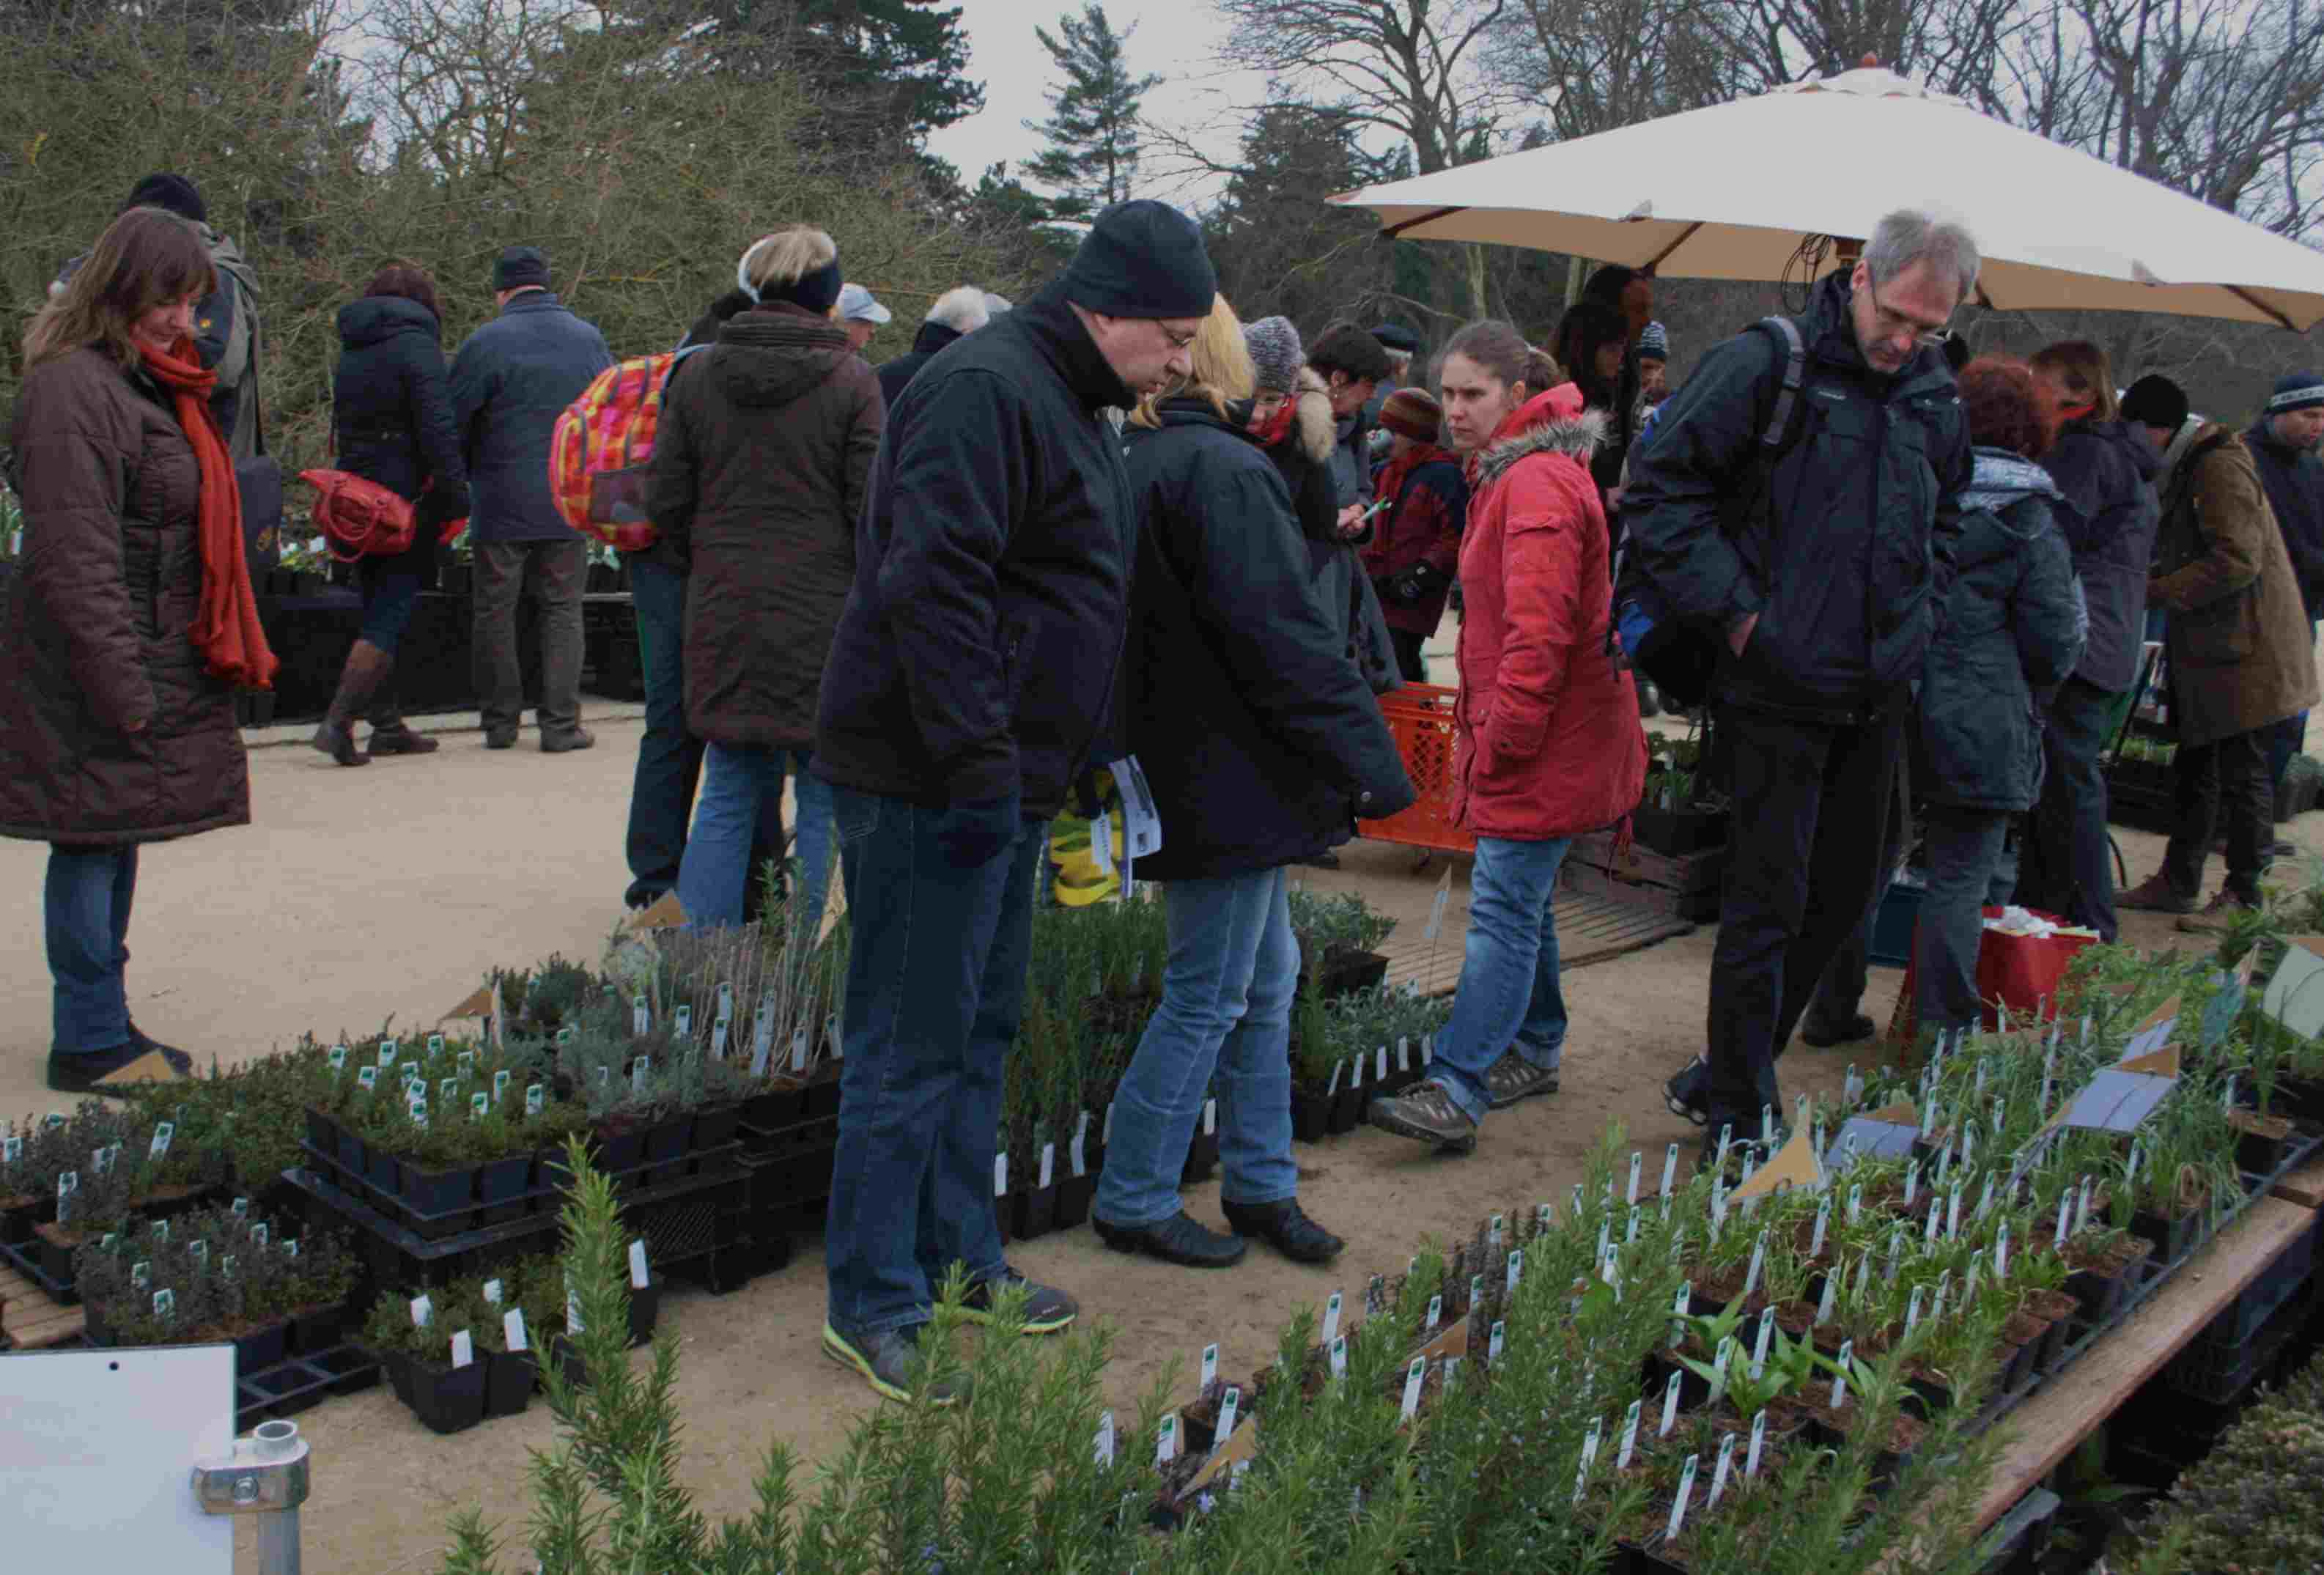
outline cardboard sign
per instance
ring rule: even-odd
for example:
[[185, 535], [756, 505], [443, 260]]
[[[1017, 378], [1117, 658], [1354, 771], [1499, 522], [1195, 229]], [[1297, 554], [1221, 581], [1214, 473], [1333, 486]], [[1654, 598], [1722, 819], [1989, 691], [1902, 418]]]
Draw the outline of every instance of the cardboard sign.
[[1815, 1152], [1811, 1130], [1796, 1127], [1784, 1147], [1735, 1192], [1732, 1198], [1738, 1202], [1747, 1202], [1794, 1186], [1812, 1191], [1822, 1189], [1827, 1181], [1822, 1164]]
[[683, 909], [674, 889], [629, 919], [628, 928], [632, 932], [682, 928], [687, 923]]
[[481, 984], [439, 1018], [439, 1022], [470, 1018], [482, 1018], [493, 1015], [494, 1008], [493, 987]]

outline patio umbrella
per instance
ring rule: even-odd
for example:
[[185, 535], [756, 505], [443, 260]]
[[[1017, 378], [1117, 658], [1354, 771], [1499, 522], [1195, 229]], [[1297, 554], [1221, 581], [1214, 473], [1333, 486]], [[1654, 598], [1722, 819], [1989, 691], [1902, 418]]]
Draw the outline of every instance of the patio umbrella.
[[1648, 267], [1663, 277], [1773, 281], [1796, 272], [1803, 236], [1868, 237], [1883, 213], [1904, 206], [1932, 206], [1967, 222], [1986, 260], [1976, 299], [1997, 309], [2085, 309], [2154, 311], [2278, 325], [2304, 331], [2324, 317], [2324, 254], [2076, 150], [2009, 125], [1885, 69], [1868, 68], [1602, 134], [1335, 196], [1331, 201], [1375, 210], [1388, 236], [1519, 245]]

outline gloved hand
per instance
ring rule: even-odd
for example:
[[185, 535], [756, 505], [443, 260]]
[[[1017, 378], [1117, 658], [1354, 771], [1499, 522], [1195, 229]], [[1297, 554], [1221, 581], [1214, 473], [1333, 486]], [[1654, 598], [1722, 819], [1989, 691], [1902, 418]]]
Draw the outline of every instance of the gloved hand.
[[964, 870], [981, 868], [1000, 854], [1020, 832], [1020, 797], [1013, 791], [1002, 797], [954, 802], [937, 815], [933, 833], [948, 862]]
[[1446, 582], [1448, 577], [1432, 566], [1424, 562], [1412, 566], [1394, 580], [1394, 595], [1400, 603], [1412, 604], [1425, 599]]

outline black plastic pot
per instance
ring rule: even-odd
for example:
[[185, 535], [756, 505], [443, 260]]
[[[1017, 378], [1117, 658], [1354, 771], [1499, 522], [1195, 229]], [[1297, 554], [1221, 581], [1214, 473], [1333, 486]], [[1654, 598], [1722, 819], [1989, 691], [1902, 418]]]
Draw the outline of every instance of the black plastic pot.
[[695, 1127], [692, 1114], [678, 1114], [660, 1119], [643, 1131], [643, 1159], [648, 1167], [642, 1184], [651, 1187], [684, 1173], [679, 1163], [687, 1154]]
[[[1327, 953], [1316, 972], [1315, 986], [1320, 999], [1327, 999], [1378, 986], [1384, 979], [1389, 959], [1383, 954], [1370, 952], [1345, 950]], [[1301, 993], [1307, 988], [1306, 977], [1303, 972], [1297, 987]]]
[[36, 1259], [43, 1275], [60, 1285], [69, 1286], [75, 1283], [74, 1257], [79, 1244], [64, 1244], [52, 1240], [45, 1234], [36, 1234]]
[[399, 1193], [415, 1214], [436, 1216], [453, 1214], [469, 1209], [475, 1202], [476, 1167], [461, 1165], [442, 1170], [431, 1170], [406, 1162], [399, 1162], [400, 1180]]
[[1054, 1183], [1049, 1186], [1028, 1189], [1010, 1193], [1011, 1214], [1010, 1234], [1014, 1239], [1029, 1241], [1048, 1234], [1055, 1229], [1058, 1190]]
[[1344, 1135], [1363, 1124], [1364, 1114], [1370, 1094], [1368, 1089], [1360, 1085], [1351, 1086], [1343, 1078], [1342, 1086], [1333, 1100], [1327, 1131], [1333, 1135]]
[[335, 1162], [338, 1159], [340, 1125], [335, 1119], [322, 1111], [310, 1108], [304, 1111], [307, 1141], [318, 1155], [325, 1160]]
[[1094, 1174], [1063, 1178], [1057, 1183], [1055, 1228], [1061, 1230], [1076, 1228], [1087, 1220], [1095, 1189]]
[[600, 1169], [618, 1179], [624, 1173], [635, 1170], [642, 1160], [645, 1129], [634, 1125], [610, 1130], [601, 1126], [595, 1133], [595, 1163]]
[[299, 1313], [290, 1321], [288, 1349], [293, 1354], [312, 1355], [337, 1347], [346, 1339], [346, 1310], [344, 1303]]
[[742, 1119], [742, 1106], [738, 1103], [731, 1102], [702, 1109], [695, 1113], [692, 1147], [697, 1153], [718, 1147], [733, 1141]]
[[245, 1376], [279, 1364], [284, 1359], [288, 1350], [289, 1323], [285, 1321], [233, 1340], [232, 1343], [235, 1355], [235, 1369], [238, 1376]]
[[529, 1152], [484, 1162], [476, 1168], [476, 1201], [484, 1207], [485, 1223], [496, 1223], [523, 1216], [530, 1207], [527, 1196], [531, 1185], [534, 1156]]
[[661, 1285], [659, 1279], [650, 1274], [648, 1285], [643, 1290], [632, 1286], [629, 1298], [629, 1337], [632, 1347], [640, 1346], [651, 1340], [657, 1327]]
[[2243, 1172], [2261, 1176], [2272, 1176], [2283, 1161], [2287, 1150], [2296, 1139], [2293, 1135], [2277, 1138], [2238, 1129], [2236, 1152], [2238, 1168]]
[[367, 1176], [370, 1157], [368, 1143], [352, 1128], [343, 1124], [339, 1128], [338, 1162], [343, 1171], [354, 1177]]
[[804, 1090], [806, 1119], [812, 1119], [835, 1116], [839, 1113], [841, 1102], [841, 1085], [838, 1069], [835, 1064], [826, 1062], [817, 1076], [811, 1078]]
[[407, 1353], [392, 1352], [382, 1356], [381, 1363], [392, 1387], [398, 1398], [409, 1407], [413, 1405], [412, 1362]]
[[759, 1130], [770, 1130], [794, 1125], [805, 1119], [806, 1091], [802, 1085], [788, 1084], [756, 1092], [742, 1103], [738, 1118], [742, 1123]]
[[2155, 1261], [2165, 1266], [2175, 1263], [2196, 1244], [2201, 1231], [2204, 1211], [2200, 1206], [2177, 1218], [2167, 1220], [2159, 1215], [2141, 1210], [2133, 1219], [2129, 1231], [2153, 1244]]
[[410, 1370], [409, 1404], [423, 1425], [439, 1434], [454, 1434], [475, 1426], [484, 1418], [489, 1368], [484, 1361], [473, 1361], [464, 1368], [438, 1368], [413, 1364]]
[[1181, 1185], [1193, 1185], [1207, 1181], [1216, 1169], [1220, 1154], [1219, 1139], [1215, 1132], [1204, 1132], [1198, 1120], [1182, 1171]]
[[1321, 1141], [1329, 1132], [1334, 1101], [1326, 1095], [1295, 1089], [1291, 1099], [1295, 1140], [1312, 1143]]
[[1687, 808], [1672, 810], [1642, 805], [1632, 813], [1633, 839], [1641, 846], [1673, 858], [1684, 857], [1723, 843], [1727, 838], [1729, 815], [1723, 812]]
[[493, 1352], [484, 1359], [487, 1370], [483, 1415], [488, 1419], [521, 1414], [528, 1406], [538, 1368], [530, 1352]]

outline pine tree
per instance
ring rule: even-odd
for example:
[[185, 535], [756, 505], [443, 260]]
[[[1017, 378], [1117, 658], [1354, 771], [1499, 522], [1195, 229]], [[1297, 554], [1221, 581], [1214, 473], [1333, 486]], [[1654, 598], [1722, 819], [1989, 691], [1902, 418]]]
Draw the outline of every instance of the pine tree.
[[1047, 95], [1054, 114], [1048, 121], [1024, 124], [1048, 137], [1050, 147], [1024, 167], [1030, 178], [1060, 192], [1050, 207], [1056, 218], [1084, 218], [1131, 195], [1139, 151], [1138, 120], [1143, 94], [1163, 79], [1157, 75], [1131, 76], [1123, 51], [1130, 33], [1113, 31], [1102, 5], [1090, 0], [1078, 19], [1068, 14], [1059, 17], [1059, 36], [1037, 27], [1037, 36], [1065, 76], [1064, 86]]

